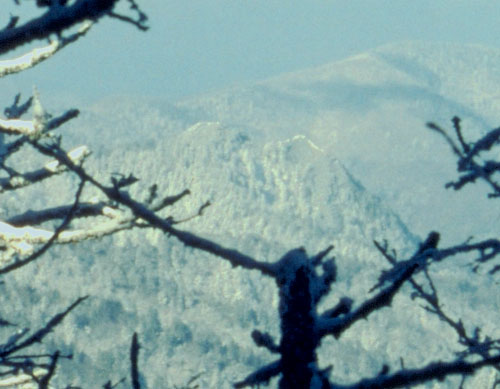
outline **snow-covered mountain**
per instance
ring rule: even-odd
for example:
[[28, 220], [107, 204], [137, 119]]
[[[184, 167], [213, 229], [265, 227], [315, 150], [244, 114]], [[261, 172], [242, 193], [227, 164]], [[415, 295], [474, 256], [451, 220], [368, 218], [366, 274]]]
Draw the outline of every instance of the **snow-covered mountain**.
[[[73, 124], [81, 134], [78, 141], [89, 143], [98, 156], [140, 144], [149, 149], [160, 143], [168, 150], [172, 136], [199, 122], [219, 122], [226, 126], [247, 129], [262, 139], [278, 141], [302, 134], [340, 161], [370, 192], [379, 196], [395, 210], [412, 231], [422, 236], [432, 229], [439, 230], [445, 242], [453, 242], [493, 231], [499, 213], [491, 213], [490, 204], [485, 195], [486, 189], [480, 184], [457, 193], [443, 189], [444, 184], [455, 177], [455, 161], [446, 143], [436, 134], [427, 129], [425, 123], [433, 121], [449, 128], [454, 115], [462, 117], [465, 136], [472, 141], [500, 123], [500, 99], [496, 86], [500, 83], [499, 50], [471, 45], [406, 43], [386, 46], [341, 61], [302, 71], [283, 75], [257, 83], [228, 89], [175, 103], [149, 99], [138, 100], [129, 97], [111, 98], [97, 103], [84, 112], [80, 121]], [[426, 218], [420, 217], [423, 209], [429, 210]]]
[[[492, 212], [483, 186], [461, 193], [445, 192], [444, 183], [454, 177], [454, 161], [444, 142], [424, 127], [427, 120], [446, 124], [453, 115], [463, 116], [466, 132], [472, 138], [495, 125], [496, 89], [500, 84], [499, 51], [479, 47], [419, 44], [403, 44], [381, 48], [340, 62], [176, 103], [127, 97], [113, 98], [82, 110], [82, 116], [64, 129], [66, 144], [87, 143], [95, 153], [87, 168], [103, 180], [116, 171], [141, 177], [132, 193], [143, 196], [150, 184], [157, 183], [162, 193], [175, 194], [188, 187], [192, 193], [171, 210], [177, 220], [194, 214], [207, 199], [212, 202], [202, 215], [179, 226], [263, 260], [274, 261], [291, 248], [303, 246], [312, 254], [333, 243], [340, 276], [325, 304], [334, 304], [340, 296], [349, 295], [359, 302], [367, 295], [385, 263], [371, 241], [387, 239], [402, 259], [411, 253], [430, 229], [442, 231], [444, 240], [455, 244], [472, 233], [487, 234], [494, 230], [498, 212]], [[83, 294], [93, 295], [56, 332], [54, 344], [66, 351], [74, 348], [76, 361], [65, 362], [57, 381], [60, 386], [71, 383], [91, 387], [128, 375], [128, 349], [132, 333], [138, 331], [142, 343], [140, 367], [148, 388], [166, 388], [185, 383], [190, 376], [200, 372], [200, 387], [226, 388], [262, 364], [271, 361], [271, 356], [254, 346], [249, 335], [255, 327], [278, 336], [276, 287], [259, 274], [232, 268], [221, 260], [184, 247], [154, 230], [120, 233], [103, 241], [53, 249], [52, 256], [15, 273], [2, 287], [2, 316], [19, 323], [39, 322]], [[457, 347], [453, 332], [410, 300], [407, 289], [392, 306], [371, 316], [369, 321], [355, 325], [339, 342], [327, 341], [321, 350], [321, 364], [335, 366], [333, 375], [341, 381], [351, 382], [358, 377], [377, 374], [384, 362], [398, 368], [402, 356], [407, 367], [417, 367], [432, 360], [450, 357]], [[499, 300], [495, 297], [484, 301], [481, 294], [496, 287], [493, 279], [470, 275], [464, 259], [439, 265], [435, 280], [448, 309], [495, 335]], [[27, 198], [17, 195], [3, 203], [13, 209], [27, 203]], [[35, 205], [58, 200], [37, 188]], [[491, 378], [486, 372], [476, 381], [481, 388]], [[14, 301], [37, 309], [21, 311]]]
[[[465, 239], [470, 235], [492, 230], [499, 213], [494, 214], [489, 221], [474, 216], [478, 214], [490, 215], [490, 203], [485, 199], [483, 187], [472, 188], [459, 194], [443, 190], [444, 183], [454, 178], [455, 161], [445, 142], [425, 127], [425, 122], [434, 121], [450, 128], [450, 120], [455, 114], [463, 118], [465, 134], [472, 140], [500, 123], [500, 95], [497, 88], [500, 82], [499, 50], [470, 45], [463, 46], [443, 44], [408, 43], [386, 46], [342, 61], [303, 71], [284, 75], [243, 88], [236, 88], [182, 102], [178, 107], [196, 112], [201, 120], [216, 120], [236, 126], [246, 126], [264, 133], [274, 139], [304, 134], [324, 150], [342, 161], [349, 170], [372, 192], [380, 196], [394, 208], [413, 231], [424, 235], [431, 229], [440, 230], [445, 240]], [[421, 218], [422, 209], [429, 210], [427, 218]]]

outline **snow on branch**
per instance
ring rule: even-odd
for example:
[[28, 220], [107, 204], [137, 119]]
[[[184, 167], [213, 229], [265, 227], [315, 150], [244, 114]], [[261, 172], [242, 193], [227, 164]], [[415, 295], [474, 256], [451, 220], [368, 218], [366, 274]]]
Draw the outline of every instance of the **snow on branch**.
[[[19, 255], [30, 255], [30, 257], [39, 252], [35, 252], [35, 245], [54, 243], [61, 244], [66, 244], [80, 242], [85, 240], [101, 238], [115, 233], [121, 231], [134, 228], [136, 225], [136, 217], [124, 215], [122, 216], [113, 218], [109, 221], [97, 222], [93, 223], [91, 227], [87, 227], [79, 229], [60, 231], [61, 232], [27, 226], [25, 227], [16, 227], [4, 222], [0, 222], [0, 244], [3, 245], [3, 251], [0, 257], [0, 262], [7, 262]], [[6, 273], [12, 269], [8, 266], [0, 269], [0, 274]], [[26, 261], [27, 259], [14, 261], [13, 265]], [[104, 214], [109, 207], [102, 208]], [[79, 207], [75, 207], [73, 213], [77, 211]], [[92, 212], [97, 211], [94, 208]]]
[[[126, 229], [132, 228], [135, 217], [124, 217], [108, 222], [99, 223], [92, 228], [69, 230], [61, 232], [57, 238], [57, 243], [71, 243], [86, 240], [92, 238], [99, 238]], [[7, 243], [14, 244], [18, 243], [24, 245], [21, 247], [31, 247], [35, 244], [41, 244], [46, 243], [54, 236], [55, 232], [50, 230], [41, 229], [28, 226], [24, 227], [16, 227], [0, 221], [0, 240]], [[107, 207], [103, 207], [103, 212], [105, 211]]]
[[0, 388], [4, 388], [8, 389], [29, 387], [28, 384], [33, 384], [42, 377], [46, 375], [48, 371], [46, 368], [38, 367], [29, 372], [19, 372], [10, 374], [5, 378], [0, 379]]
[[0, 131], [8, 134], [25, 135], [31, 135], [35, 133], [35, 128], [33, 120], [24, 120], [16, 119], [6, 120], [0, 118]]
[[[27, 103], [22, 106], [21, 114], [31, 107], [33, 110], [33, 118], [30, 120], [21, 120], [17, 114], [20, 109], [17, 105], [19, 99], [17, 95], [13, 106], [5, 110], [8, 115], [7, 119], [0, 118], [0, 132], [10, 135], [20, 135], [25, 136], [24, 141], [36, 136], [39, 137], [58, 127], [77, 116], [80, 112], [75, 109], [68, 110], [61, 116], [54, 118], [46, 112], [41, 104], [38, 92], [35, 87], [33, 97], [29, 99]], [[12, 146], [7, 145], [8, 149], [12, 149]]]
[[[66, 153], [67, 158], [72, 161], [72, 164], [79, 165], [83, 162], [86, 157], [90, 155], [90, 151], [87, 146], [83, 145], [73, 149]], [[58, 172], [62, 170], [66, 170], [65, 166], [60, 164], [59, 160], [54, 160], [45, 164], [44, 168], [49, 171], [54, 173]]]
[[[71, 209], [72, 205], [65, 205], [36, 211], [32, 210], [29, 210], [23, 213], [9, 218], [6, 222], [7, 223], [12, 226], [18, 227], [38, 225], [51, 220], [56, 220], [63, 219]], [[103, 216], [116, 217], [117, 210], [107, 202], [99, 201], [97, 202], [83, 202], [79, 203], [77, 208], [74, 213], [74, 218], [80, 218], [96, 216]]]
[[[37, 169], [29, 172], [21, 173], [10, 170], [10, 177], [0, 178], [0, 193], [11, 190], [15, 190], [32, 184], [40, 182], [63, 172], [67, 171], [66, 166], [62, 165], [56, 159], [51, 161], [47, 162], [43, 168]], [[67, 152], [67, 157], [76, 164], [81, 164], [90, 153], [89, 149], [85, 146], [80, 146]]]
[[[70, 109], [61, 115], [55, 118], [49, 117], [47, 122], [40, 129], [40, 133], [34, 132], [31, 136], [41, 136], [48, 133], [53, 130], [60, 127], [63, 124], [79, 115], [79, 111], [76, 109]], [[12, 155], [20, 149], [23, 145], [27, 143], [30, 139], [30, 135], [21, 135], [19, 138], [12, 142], [4, 144], [0, 152], [0, 162], [4, 162], [6, 158]], [[13, 112], [17, 114], [18, 107], [11, 107], [9, 113]], [[3, 131], [0, 126], [0, 132], [3, 132], [7, 134], [13, 134], [8, 131]], [[31, 97], [28, 101], [31, 107]], [[21, 108], [29, 109], [23, 105]], [[33, 121], [32, 126], [35, 127], [34, 120]], [[9, 122], [12, 120], [7, 120], [5, 121]]]
[[234, 268], [240, 266], [247, 269], [259, 270], [264, 274], [274, 276], [275, 270], [271, 264], [259, 261], [234, 249], [229, 249], [210, 240], [200, 237], [195, 234], [175, 228], [169, 219], [165, 219], [159, 216], [145, 204], [143, 204], [131, 198], [129, 194], [119, 186], [115, 185], [110, 187], [104, 185], [88, 174], [82, 167], [75, 164], [71, 161], [60, 147], [56, 145], [47, 146], [34, 141], [33, 145], [43, 154], [51, 156], [55, 158], [61, 163], [77, 174], [81, 179], [91, 183], [110, 199], [115, 201], [125, 206], [131, 210], [137, 218], [145, 221], [155, 228], [157, 228], [181, 241], [184, 245], [204, 251], [229, 261]]
[[[71, 5], [61, 5], [49, 7], [47, 11], [39, 17], [31, 20], [20, 26], [5, 28], [0, 31], [0, 54], [6, 53], [20, 46], [36, 40], [48, 39], [52, 34], [59, 34], [77, 24], [86, 20], [96, 21], [113, 11], [114, 6], [118, 3], [119, 0], [77, 0]], [[137, 9], [132, 9], [139, 15], [134, 24], [142, 30], [147, 29], [145, 15]]]
[[[68, 110], [61, 115], [54, 118], [43, 109], [36, 89], [32, 98], [31, 96], [24, 104], [19, 105], [20, 95], [17, 95], [12, 106], [5, 109], [6, 119], [0, 119], [0, 131], [11, 136], [17, 136], [16, 140], [9, 143], [4, 143], [0, 149], [0, 168], [6, 172], [8, 176], [0, 178], [0, 193], [5, 191], [18, 189], [47, 179], [57, 174], [67, 171], [67, 168], [56, 160], [49, 161], [43, 167], [30, 171], [24, 172], [20, 172], [13, 168], [6, 165], [6, 160], [20, 150], [22, 146], [36, 139], [44, 137], [52, 137], [57, 140], [58, 138], [52, 134], [50, 132], [78, 115], [79, 111], [75, 109]], [[89, 149], [85, 146], [80, 146], [70, 150], [67, 154], [67, 158], [77, 164], [81, 164], [90, 153]], [[22, 120], [18, 118], [30, 109], [33, 108], [33, 116], [32, 120]]]
[[[3, 226], [6, 230], [6, 236], [14, 238], [10, 241], [4, 238], [4, 245], [2, 246], [3, 256], [0, 260], [5, 262], [15, 258], [15, 262], [0, 269], [0, 274], [5, 274], [11, 271], [15, 270], [32, 262], [38, 258], [46, 252], [70, 223], [77, 207], [85, 184], [85, 180], [81, 180], [76, 193], [73, 205], [59, 226], [55, 230], [41, 248], [34, 252], [31, 244], [22, 239], [18, 240], [17, 231], [10, 226], [5, 224]], [[19, 259], [19, 254], [27, 254], [30, 253], [27, 258]]]
[[93, 23], [90, 21], [86, 21], [77, 32], [67, 37], [57, 37], [51, 41], [49, 45], [40, 48], [36, 48], [25, 54], [16, 58], [0, 61], [0, 78], [8, 75], [17, 73], [33, 67], [38, 64], [51, 57], [65, 46], [75, 41], [86, 34], [90, 29]]
[[[103, 184], [87, 173], [83, 166], [74, 162], [57, 142], [51, 142], [51, 138], [29, 139], [30, 144], [43, 154], [55, 158], [58, 166], [64, 166], [78, 176], [82, 182], [88, 182], [101, 191], [108, 200], [128, 210], [117, 225], [123, 228], [143, 227], [160, 229], [167, 234], [175, 237], [187, 246], [205, 251], [230, 262], [233, 266], [258, 271], [274, 279], [279, 290], [279, 307], [281, 338], [277, 343], [270, 334], [255, 330], [251, 334], [257, 346], [264, 347], [280, 358], [249, 375], [234, 386], [240, 388], [267, 383], [272, 377], [280, 375], [279, 387], [283, 388], [294, 387], [311, 387], [312, 383], [318, 387], [341, 389], [403, 387], [435, 379], [440, 380], [451, 374], [472, 374], [478, 369], [500, 363], [500, 357], [497, 353], [498, 342], [467, 335], [460, 321], [454, 321], [441, 311], [436, 296], [421, 289], [421, 298], [428, 299], [429, 307], [455, 329], [467, 349], [452, 362], [435, 362], [419, 369], [402, 369], [390, 375], [386, 367], [376, 377], [364, 379], [351, 385], [338, 385], [330, 383], [328, 376], [329, 367], [321, 370], [318, 366], [317, 351], [323, 337], [332, 335], [337, 339], [356, 322], [391, 304], [405, 282], [415, 283], [412, 278], [418, 271], [427, 274], [427, 269], [430, 264], [460, 253], [479, 252], [477, 262], [481, 263], [494, 257], [500, 250], [500, 241], [492, 240], [466, 244], [444, 249], [438, 249], [440, 234], [432, 231], [410, 259], [398, 262], [385, 245], [375, 244], [392, 265], [392, 268], [381, 273], [377, 285], [371, 290], [380, 289], [376, 294], [355, 306], [354, 301], [347, 297], [341, 297], [337, 305], [318, 314], [318, 306], [321, 299], [329, 293], [337, 275], [334, 258], [326, 258], [333, 247], [328, 248], [310, 257], [303, 248], [291, 250], [276, 262], [270, 263], [259, 261], [234, 249], [227, 248], [189, 232], [174, 228], [175, 221], [158, 214], [159, 209], [174, 203], [190, 192], [186, 190], [178, 195], [159, 199], [156, 185], [150, 187], [146, 202], [142, 203], [132, 198], [125, 189], [139, 180], [132, 175], [114, 175], [110, 185]], [[484, 150], [493, 143], [485, 141], [475, 148], [467, 144], [461, 135], [457, 121], [458, 143], [446, 135], [456, 154], [463, 158], [474, 150]], [[131, 348], [131, 359], [137, 371], [137, 359], [138, 345], [136, 337]], [[58, 243], [68, 236], [77, 231], [63, 231], [59, 236]], [[471, 355], [479, 356], [480, 360], [471, 363], [465, 359]], [[200, 209], [199, 214], [204, 210], [204, 204]]]
[[[11, 218], [6, 222], [0, 221], [0, 243], [3, 249], [0, 262], [6, 263], [13, 262], [0, 269], [0, 275], [9, 272], [34, 260], [51, 244], [67, 244], [100, 238], [121, 231], [136, 228], [147, 228], [151, 226], [129, 210], [122, 210], [111, 204], [110, 200], [104, 202], [88, 203], [80, 203], [78, 194], [74, 204], [35, 211], [29, 211]], [[60, 227], [54, 231], [42, 228], [32, 227], [47, 221], [68, 218], [68, 214], [73, 219], [92, 216], [104, 216], [107, 220], [95, 220], [81, 228], [69, 230], [65, 229], [66, 225], [63, 221], [64, 227]], [[155, 205], [157, 212], [183, 197], [189, 191], [184, 191], [180, 194], [175, 196], [169, 196], [159, 201]], [[35, 246], [41, 244], [45, 245], [39, 250], [35, 252]], [[27, 255], [29, 257], [22, 259], [17, 258]]]

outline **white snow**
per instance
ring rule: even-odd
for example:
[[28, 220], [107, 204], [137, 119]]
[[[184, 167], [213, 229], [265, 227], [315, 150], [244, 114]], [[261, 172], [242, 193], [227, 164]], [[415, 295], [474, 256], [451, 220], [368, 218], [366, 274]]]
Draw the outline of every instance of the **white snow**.
[[[500, 101], [491, 100], [493, 89], [500, 87], [500, 68], [490, 65], [500, 57], [497, 51], [483, 48], [406, 44], [386, 47], [334, 64], [258, 83], [254, 86], [222, 92], [171, 105], [148, 101], [120, 100], [99, 104], [73, 123], [66, 139], [87, 143], [95, 154], [85, 165], [101, 178], [116, 170], [142, 178], [132, 193], [146, 192], [149, 185], [157, 182], [163, 194], [174, 194], [188, 187], [192, 194], [173, 207], [170, 213], [176, 220], [194, 214], [207, 199], [213, 204], [202, 215], [180, 226], [265, 261], [275, 261], [291, 249], [304, 246], [310, 255], [334, 244], [339, 279], [321, 307], [330, 308], [344, 295], [362, 303], [383, 268], [389, 267], [371, 241], [387, 239], [403, 260], [432, 229], [442, 232], [444, 244], [463, 242], [471, 233], [487, 235], [498, 230], [498, 212], [481, 185], [457, 194], [443, 189], [446, 182], [454, 178], [454, 161], [446, 145], [424, 127], [431, 119], [445, 125], [454, 114], [462, 115], [469, 140], [496, 124]], [[76, 296], [91, 293], [94, 298], [79, 309], [54, 337], [60, 344], [75, 346], [81, 367], [97, 371], [87, 379], [111, 378], [109, 372], [127, 372], [126, 356], [133, 331], [138, 331], [141, 344], [140, 369], [149, 388], [186, 384], [190, 376], [200, 372], [200, 387], [227, 388], [274, 357], [254, 346], [249, 335], [254, 328], [272, 334], [278, 340], [277, 290], [272, 281], [252, 272], [232, 268], [224, 261], [184, 247], [158, 232], [141, 230], [73, 248], [54, 250], [54, 258], [41, 260], [39, 267], [18, 272], [2, 298], [12, 299], [16, 288], [24, 298], [39, 298], [39, 312], [24, 312], [23, 320], [37, 321], [40, 314]], [[341, 383], [378, 374], [384, 362], [397, 369], [402, 356], [407, 367], [417, 367], [436, 359], [451, 359], [459, 348], [453, 332], [409, 298], [409, 288], [405, 288], [392, 305], [349, 329], [338, 342], [325, 339], [320, 351], [320, 367], [334, 364], [333, 376]], [[495, 280], [483, 274], [471, 276], [465, 257], [436, 265], [435, 282], [450, 314], [463, 318], [469, 328], [480, 325], [496, 337], [500, 297]], [[74, 385], [86, 378], [69, 363], [59, 377], [74, 374]], [[486, 371], [468, 384], [484, 388], [492, 374]], [[86, 138], [98, 134], [106, 137], [98, 151]], [[457, 387], [456, 379], [426, 387]]]

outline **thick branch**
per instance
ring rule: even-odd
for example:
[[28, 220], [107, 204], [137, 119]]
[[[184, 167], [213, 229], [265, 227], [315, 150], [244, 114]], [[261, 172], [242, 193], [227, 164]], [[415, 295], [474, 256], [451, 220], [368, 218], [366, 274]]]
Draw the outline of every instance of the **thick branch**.
[[[51, 220], [61, 219], [65, 217], [72, 207], [74, 205], [67, 205], [51, 208], [38, 211], [30, 210], [10, 218], [5, 222], [11, 225], [17, 227], [38, 225]], [[74, 218], [81, 217], [100, 216], [105, 214], [109, 204], [102, 202], [97, 203], [79, 203], [74, 213]]]
[[62, 7], [50, 7], [45, 14], [18, 27], [2, 30], [0, 33], [0, 55], [12, 50], [20, 46], [35, 40], [41, 40], [47, 38], [52, 34], [61, 32], [69, 28], [78, 23], [88, 19], [96, 21], [112, 9], [119, 0], [77, 0], [73, 5]]
[[21, 56], [16, 58], [2, 61], [0, 61], [0, 77], [2, 77], [20, 72], [33, 67], [51, 57], [64, 47], [71, 43], [72, 43], [87, 33], [92, 25], [92, 22], [86, 22], [76, 33], [64, 38], [59, 38], [55, 39], [47, 46], [36, 48]]

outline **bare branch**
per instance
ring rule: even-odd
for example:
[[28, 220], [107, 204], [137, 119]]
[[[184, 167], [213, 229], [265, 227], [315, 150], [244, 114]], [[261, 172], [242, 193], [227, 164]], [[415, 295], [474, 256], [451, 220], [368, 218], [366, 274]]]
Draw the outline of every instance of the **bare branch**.
[[271, 335], [267, 333], [263, 333], [257, 330], [253, 330], [255, 331], [252, 331], [251, 336], [255, 344], [259, 347], [264, 347], [273, 353], [279, 353], [279, 347], [274, 341], [274, 340]]
[[130, 9], [134, 11], [137, 15], [137, 19], [134, 19], [128, 16], [119, 14], [113, 12], [109, 12], [109, 16], [131, 24], [143, 31], [147, 31], [149, 27], [147, 27], [145, 23], [147, 22], [148, 18], [145, 13], [141, 11], [135, 0], [127, 0], [130, 4]]
[[260, 384], [267, 383], [274, 377], [281, 373], [281, 365], [280, 360], [278, 360], [261, 368], [255, 372], [246, 377], [243, 381], [238, 382], [234, 384], [234, 388], [242, 388], [250, 386], [255, 386]]
[[[410, 266], [416, 264], [418, 267], [416, 271], [417, 272], [425, 269], [429, 262], [433, 259], [437, 261], [439, 259], [435, 249], [436, 249], [440, 239], [440, 234], [435, 231], [431, 231], [425, 241], [421, 243], [415, 254], [408, 260], [397, 262], [395, 258], [388, 253], [386, 247], [382, 247], [378, 242], [374, 241], [377, 248], [393, 266], [393, 268], [382, 272], [376, 285], [370, 289], [370, 292], [380, 287], [385, 281], [392, 281], [395, 279]], [[386, 241], [384, 245], [388, 245]]]
[[57, 314], [49, 320], [49, 322], [42, 328], [37, 331], [27, 339], [24, 341], [14, 345], [11, 347], [4, 350], [0, 351], [0, 357], [3, 358], [32, 345], [35, 343], [40, 343], [55, 327], [61, 323], [68, 314], [82, 302], [86, 300], [89, 296], [85, 296], [79, 298], [73, 303], [65, 310]]
[[20, 105], [19, 106], [19, 101], [21, 96], [20, 92], [15, 96], [13, 104], [9, 107], [5, 108], [4, 112], [7, 118], [10, 119], [15, 119], [19, 118], [25, 113], [26, 113], [31, 106], [33, 98], [31, 97], [24, 103]]
[[143, 31], [146, 31], [150, 28], [144, 24], [144, 20], [136, 20], [128, 16], [119, 14], [113, 12], [109, 12], [108, 15], [109, 17], [114, 18], [133, 25], [137, 27], [139, 29]]
[[442, 135], [450, 146], [452, 150], [459, 158], [463, 158], [463, 154], [462, 153], [453, 140], [446, 132], [445, 130], [440, 127], [437, 124], [430, 122], [428, 124], [427, 122], [427, 127], [437, 132]]
[[10, 19], [8, 23], [5, 28], [5, 29], [9, 29], [14, 28], [17, 24], [18, 20], [19, 22], [19, 18], [18, 16], [10, 15]]
[[317, 330], [321, 337], [330, 334], [337, 338], [339, 338], [342, 333], [358, 320], [365, 319], [369, 315], [385, 306], [389, 306], [392, 302], [392, 299], [399, 290], [405, 281], [409, 279], [414, 273], [418, 266], [417, 264], [412, 264], [407, 267], [391, 285], [363, 303], [355, 310], [340, 317], [332, 318], [326, 315], [323, 315], [318, 318], [317, 326]]
[[210, 240], [198, 236], [192, 233], [174, 228], [170, 222], [161, 218], [157, 215], [145, 205], [132, 199], [126, 191], [119, 190], [114, 187], [108, 187], [102, 184], [92, 177], [80, 166], [75, 165], [58, 146], [54, 145], [48, 147], [36, 142], [32, 143], [38, 150], [44, 154], [52, 156], [57, 159], [60, 163], [65, 165], [82, 179], [91, 183], [103, 192], [108, 198], [117, 202], [125, 206], [131, 210], [137, 218], [147, 221], [152, 227], [157, 228], [175, 237], [187, 246], [205, 251], [229, 261], [235, 267], [240, 266], [244, 268], [258, 270], [267, 275], [273, 276], [276, 270], [273, 265], [265, 262], [261, 262], [234, 249], [229, 249], [217, 244]]
[[[486, 336], [484, 340], [480, 339], [479, 329], [476, 328], [474, 335], [470, 336], [466, 330], [461, 319], [453, 320], [449, 315], [445, 313], [440, 304], [436, 288], [429, 274], [427, 267], [424, 267], [423, 272], [428, 282], [430, 288], [430, 292], [426, 292], [422, 286], [413, 279], [408, 280], [416, 292], [411, 294], [412, 299], [419, 298], [425, 301], [429, 305], [422, 307], [427, 311], [437, 316], [440, 320], [444, 322], [456, 332], [459, 343], [467, 348], [465, 351], [460, 353], [460, 357], [463, 358], [472, 354], [476, 354], [485, 359], [491, 357], [491, 351], [499, 351], [500, 340], [492, 340]], [[383, 247], [376, 243], [377, 247], [383, 254], [387, 252], [387, 245]], [[386, 256], [389, 262], [395, 264], [395, 258]], [[500, 367], [494, 366], [499, 371]]]
[[465, 141], [463, 137], [459, 118], [455, 117], [452, 119], [457, 137], [464, 152], [461, 152], [452, 139], [445, 130], [433, 123], [428, 123], [427, 126], [442, 135], [448, 143], [458, 158], [458, 165], [457, 170], [462, 174], [456, 182], [450, 182], [446, 184], [446, 188], [452, 188], [459, 191], [465, 184], [473, 183], [480, 178], [487, 182], [493, 189], [493, 193], [489, 194], [489, 197], [500, 197], [500, 185], [491, 178], [495, 172], [500, 172], [500, 163], [494, 161], [476, 162], [474, 158], [479, 157], [480, 153], [490, 150], [496, 144], [500, 143], [500, 128], [494, 129], [478, 140], [471, 147]]
[[79, 114], [79, 110], [75, 109], [70, 109], [60, 116], [58, 117], [52, 118], [47, 124], [47, 131], [50, 131], [59, 127], [68, 121], [78, 116]]
[[3, 54], [27, 43], [48, 38], [53, 34], [58, 34], [80, 22], [87, 20], [91, 20], [96, 21], [114, 8], [115, 4], [120, 0], [76, 0], [73, 5], [62, 7], [51, 7], [43, 15], [28, 22], [20, 26], [0, 31], [0, 54]]
[[[187, 188], [180, 193], [176, 195], [172, 196], [168, 196], [156, 202], [154, 202], [155, 195], [153, 195], [151, 191], [149, 198], [150, 197], [146, 202], [151, 205], [151, 210], [156, 212], [164, 208], [174, 204], [180, 200], [184, 197], [190, 194], [190, 192]], [[156, 189], [153, 190], [156, 191]]]
[[441, 380], [450, 375], [469, 375], [474, 374], [478, 369], [500, 363], [500, 354], [493, 357], [470, 363], [462, 360], [458, 360], [453, 362], [437, 362], [431, 363], [424, 368], [416, 369], [404, 369], [391, 375], [379, 375], [373, 378], [364, 379], [355, 384], [349, 385], [344, 385], [330, 384], [330, 389], [385, 389], [398, 388], [406, 386], [419, 384], [431, 380]]
[[455, 116], [452, 118], [452, 122], [458, 139], [462, 147], [463, 152], [466, 154], [470, 152], [470, 149], [469, 144], [466, 143], [463, 137], [462, 131], [460, 123], [461, 123], [461, 119], [459, 117]]
[[55, 372], [56, 367], [59, 356], [60, 353], [57, 350], [51, 358], [51, 362], [48, 369], [47, 373], [42, 377], [38, 383], [39, 387], [39, 389], [49, 389], [49, 383]]
[[140, 345], [138, 341], [138, 337], [136, 332], [134, 332], [133, 336], [130, 350], [131, 372], [131, 377], [132, 385], [133, 389], [140, 389], [139, 377], [138, 364], [138, 356]]

